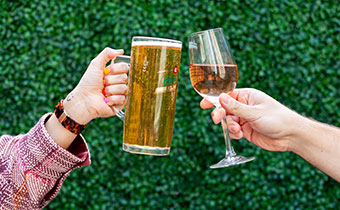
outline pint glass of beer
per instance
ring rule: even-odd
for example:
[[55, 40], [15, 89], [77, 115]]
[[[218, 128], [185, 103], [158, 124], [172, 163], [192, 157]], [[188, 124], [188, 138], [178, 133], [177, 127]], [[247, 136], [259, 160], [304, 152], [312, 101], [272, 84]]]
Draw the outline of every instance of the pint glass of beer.
[[123, 143], [123, 150], [128, 152], [140, 154], [164, 156], [169, 154], [173, 132], [179, 71], [182, 45], [181, 41], [159, 38], [137, 36], [139, 37], [133, 37], [131, 51], [131, 65], [129, 75], [127, 100], [125, 108]]

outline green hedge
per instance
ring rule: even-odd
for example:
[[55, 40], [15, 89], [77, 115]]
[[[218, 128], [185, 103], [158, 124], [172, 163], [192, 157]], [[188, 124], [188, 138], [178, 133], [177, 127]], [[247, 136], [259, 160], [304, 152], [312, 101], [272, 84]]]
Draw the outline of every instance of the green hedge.
[[234, 141], [235, 151], [248, 156], [256, 156], [256, 161], [235, 167], [210, 171], [209, 165], [218, 161], [224, 154], [223, 136], [220, 126], [212, 124], [209, 110], [201, 110], [199, 106], [200, 96], [192, 89], [188, 75], [188, 35], [193, 32], [216, 27], [223, 27], [232, 48], [240, 70], [239, 87], [251, 87], [260, 89], [302, 114], [340, 127], [340, 7], [338, 1], [273, 1], [269, 0], [257, 1], [212, 1], [208, 0], [196, 1], [165, 0], [153, 1], [102, 1], [98, 0], [72, 1], [1, 1], [0, 6], [0, 134], [15, 134], [27, 132], [44, 113], [51, 111], [59, 99], [64, 98], [77, 83], [89, 63], [104, 47], [123, 48], [129, 53], [132, 36], [139, 35], [173, 38], [184, 41], [174, 135], [171, 154], [167, 157], [154, 157], [134, 155], [122, 151], [122, 123], [118, 118], [98, 119], [92, 122], [84, 133], [91, 151], [92, 165], [74, 171], [66, 181], [59, 195], [46, 209], [261, 209], [339, 209], [340, 185], [293, 153], [287, 152], [282, 153], [265, 151], [244, 140]]

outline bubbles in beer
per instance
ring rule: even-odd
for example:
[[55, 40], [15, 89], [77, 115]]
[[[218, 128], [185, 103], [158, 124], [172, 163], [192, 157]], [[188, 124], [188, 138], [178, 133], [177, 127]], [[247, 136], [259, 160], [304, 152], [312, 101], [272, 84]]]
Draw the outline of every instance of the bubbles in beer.
[[131, 60], [131, 68], [129, 76], [129, 91], [127, 100], [124, 133], [124, 144], [129, 145], [135, 145], [151, 147], [166, 148], [170, 147], [173, 132], [178, 80], [178, 73], [173, 71], [175, 66], [179, 71], [181, 50], [181, 44], [175, 43], [153, 42], [137, 41], [132, 43]]

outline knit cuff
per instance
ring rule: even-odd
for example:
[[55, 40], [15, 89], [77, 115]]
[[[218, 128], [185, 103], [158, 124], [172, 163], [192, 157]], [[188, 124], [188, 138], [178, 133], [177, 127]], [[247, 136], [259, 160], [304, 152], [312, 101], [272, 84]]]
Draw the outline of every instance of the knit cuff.
[[45, 126], [45, 123], [52, 114], [50, 113], [42, 116], [38, 123], [26, 134], [20, 138], [17, 147], [18, 154], [21, 159], [22, 166], [25, 172], [29, 172], [36, 176], [44, 179], [53, 180], [59, 179], [64, 174], [80, 166], [85, 166], [90, 164], [90, 156], [88, 148], [84, 138], [79, 134], [70, 146], [68, 150], [64, 149], [56, 143], [48, 133]]

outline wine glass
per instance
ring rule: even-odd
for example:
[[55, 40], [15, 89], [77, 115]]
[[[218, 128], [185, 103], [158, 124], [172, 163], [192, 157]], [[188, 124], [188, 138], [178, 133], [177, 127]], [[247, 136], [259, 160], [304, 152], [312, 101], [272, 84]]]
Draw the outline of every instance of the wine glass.
[[[212, 29], [194, 33], [189, 36], [189, 45], [190, 67], [189, 65], [191, 83], [197, 93], [215, 105], [215, 107], [220, 107], [219, 96], [222, 93], [230, 93], [235, 89], [238, 78], [238, 69], [234, 59], [233, 58], [230, 48], [224, 36], [223, 30], [220, 28]], [[212, 169], [226, 167], [243, 163], [256, 159], [253, 157], [248, 158], [236, 154], [232, 146], [227, 127], [226, 117], [224, 116], [221, 123], [223, 129], [226, 147], [226, 153], [224, 159], [209, 167]]]

